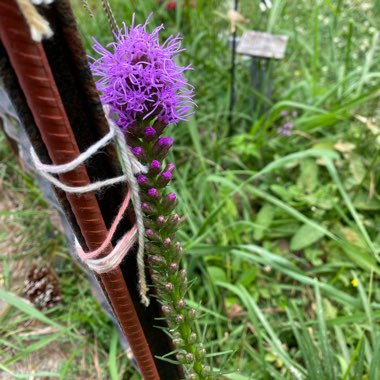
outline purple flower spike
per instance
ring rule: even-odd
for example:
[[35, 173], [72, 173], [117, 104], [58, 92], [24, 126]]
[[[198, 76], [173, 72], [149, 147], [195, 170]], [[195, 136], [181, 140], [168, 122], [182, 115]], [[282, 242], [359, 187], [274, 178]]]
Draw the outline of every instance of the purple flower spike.
[[193, 88], [188, 83], [183, 73], [191, 68], [178, 66], [175, 59], [182, 50], [180, 36], [171, 36], [163, 44], [159, 44], [159, 32], [163, 29], [162, 25], [154, 29], [152, 33], [146, 32], [150, 16], [143, 25], [134, 25], [134, 19], [129, 29], [125, 24], [115, 35], [116, 41], [107, 45], [107, 49], [94, 39], [93, 49], [99, 54], [100, 58], [91, 58], [90, 66], [94, 76], [98, 77], [97, 87], [101, 94], [102, 102], [111, 106], [111, 110], [118, 115], [116, 122], [123, 130], [139, 120], [147, 120], [156, 118], [158, 122], [166, 125], [187, 119], [192, 113], [192, 104]]

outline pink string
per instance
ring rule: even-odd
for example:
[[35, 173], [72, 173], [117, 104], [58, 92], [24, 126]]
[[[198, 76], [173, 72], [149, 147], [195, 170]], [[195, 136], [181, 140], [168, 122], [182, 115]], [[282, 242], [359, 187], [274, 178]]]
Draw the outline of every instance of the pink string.
[[[79, 257], [85, 262], [91, 259], [96, 258], [104, 252], [110, 245], [117, 228], [122, 219], [127, 208], [131, 197], [131, 193], [129, 189], [120, 208], [116, 217], [113, 222], [109, 231], [106, 238], [99, 248], [95, 250], [88, 252], [84, 252], [83, 248], [77, 243], [77, 249]], [[136, 236], [137, 227], [135, 224], [130, 231], [128, 231], [116, 245], [119, 246], [126, 243], [134, 237]], [[113, 259], [117, 252], [114, 248], [107, 256], [109, 262]], [[123, 257], [121, 257], [120, 260], [116, 260], [115, 263], [118, 261], [118, 263], [113, 265], [112, 268], [113, 269], [120, 263]]]

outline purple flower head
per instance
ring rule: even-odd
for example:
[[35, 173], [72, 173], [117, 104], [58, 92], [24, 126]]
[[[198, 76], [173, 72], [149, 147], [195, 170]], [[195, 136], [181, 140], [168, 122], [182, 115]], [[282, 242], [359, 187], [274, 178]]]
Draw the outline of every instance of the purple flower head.
[[278, 134], [285, 136], [289, 136], [292, 135], [293, 124], [290, 122], [286, 122], [282, 127], [277, 129]]
[[116, 42], [109, 43], [105, 48], [94, 38], [93, 50], [99, 54], [99, 58], [91, 58], [90, 66], [94, 76], [98, 77], [97, 87], [101, 94], [102, 102], [111, 106], [111, 110], [118, 115], [116, 122], [122, 129], [128, 128], [143, 120], [155, 120], [166, 125], [187, 119], [192, 113], [193, 86], [189, 85], [183, 73], [191, 68], [180, 66], [174, 61], [181, 51], [181, 36], [170, 36], [163, 44], [159, 44], [159, 32], [163, 29], [162, 25], [154, 29], [152, 33], [147, 33], [147, 28], [151, 15], [144, 24], [134, 26], [134, 16], [130, 28], [125, 25], [115, 34]]

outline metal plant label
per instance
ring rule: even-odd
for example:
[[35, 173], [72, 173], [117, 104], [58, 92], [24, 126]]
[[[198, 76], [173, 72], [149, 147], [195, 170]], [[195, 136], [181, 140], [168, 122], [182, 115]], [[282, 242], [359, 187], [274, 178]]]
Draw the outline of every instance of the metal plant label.
[[282, 35], [275, 35], [268, 33], [252, 31], [249, 31], [244, 33], [239, 42], [237, 49], [237, 53], [244, 55], [247, 55], [255, 57], [266, 58], [282, 59], [284, 57], [287, 44], [288, 40], [288, 36]]

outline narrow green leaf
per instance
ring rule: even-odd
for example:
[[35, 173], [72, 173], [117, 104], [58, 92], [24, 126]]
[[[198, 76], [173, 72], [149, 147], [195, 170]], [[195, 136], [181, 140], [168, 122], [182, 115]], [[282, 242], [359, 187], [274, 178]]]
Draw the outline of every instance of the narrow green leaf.
[[304, 224], [298, 229], [292, 238], [290, 244], [290, 250], [300, 250], [310, 246], [319, 240], [324, 236], [324, 232], [316, 229], [310, 225]]

